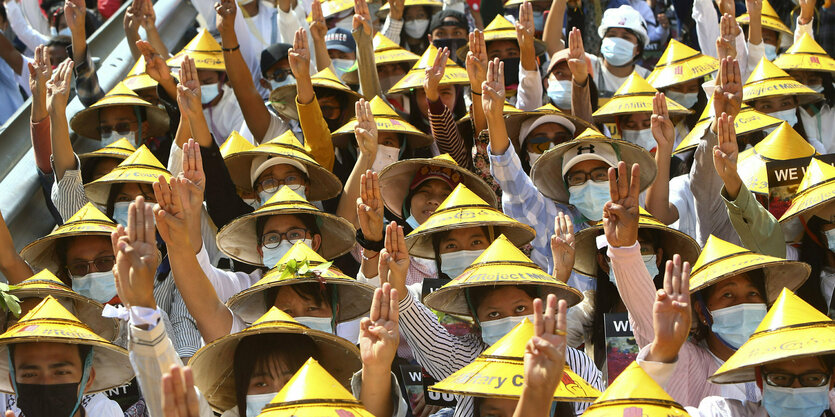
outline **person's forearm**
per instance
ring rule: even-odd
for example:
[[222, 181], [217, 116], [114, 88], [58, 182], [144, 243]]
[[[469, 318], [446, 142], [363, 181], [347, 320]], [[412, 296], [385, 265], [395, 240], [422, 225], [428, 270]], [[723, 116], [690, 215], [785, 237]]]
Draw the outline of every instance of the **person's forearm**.
[[[181, 113], [186, 115], [182, 118], [187, 120], [187, 125], [190, 131], [192, 138], [201, 146], [208, 147], [213, 140], [205, 117], [202, 111], [201, 111], [190, 114], [185, 114], [185, 112]], [[187, 137], [183, 140], [188, 141]], [[179, 146], [183, 144], [178, 142]], [[225, 140], [225, 138], [221, 138], [221, 140]]]
[[762, 37], [761, 22], [761, 16], [751, 16], [749, 20], [748, 37], [748, 43], [755, 45], [759, 45], [763, 41]]
[[148, 41], [153, 47], [158, 54], [166, 61], [170, 56], [168, 49], [162, 39], [157, 29], [154, 25], [151, 29], [146, 29], [146, 36]]
[[375, 416], [391, 416], [393, 408], [391, 401], [391, 369], [390, 365], [382, 367], [367, 366], [363, 363], [362, 372], [362, 387], [359, 400], [368, 411]]
[[431, 133], [435, 140], [441, 153], [448, 153], [456, 162], [460, 166], [469, 169], [472, 167], [472, 158], [470, 153], [466, 150], [457, 126], [450, 111], [440, 100], [428, 103]]
[[543, 32], [543, 40], [546, 44], [547, 50], [549, 56], [560, 50], [564, 49], [564, 43], [562, 40], [563, 21], [566, 8], [566, 4], [565, 0], [556, 0], [552, 2], [550, 10], [546, 20]]
[[311, 78], [308, 74], [300, 74], [296, 77], [297, 95], [297, 99], [299, 103], [304, 104], [310, 104], [315, 97], [314, 89], [313, 88]]
[[[241, 113], [256, 141], [262, 142], [269, 128], [270, 122], [270, 113], [256, 88], [250, 71], [239, 48], [236, 50], [223, 52], [226, 71], [236, 98], [241, 109], [247, 109]], [[226, 48], [234, 48], [239, 45], [238, 38], [234, 31], [224, 32], [222, 34], [222, 41]]]
[[21, 8], [21, 3], [14, 1], [7, 1], [5, 5], [9, 25], [17, 38], [29, 49], [34, 51], [37, 46], [45, 44], [49, 42], [49, 37], [40, 32], [35, 28], [31, 26], [30, 22], [25, 17]]
[[60, 181], [67, 169], [75, 169], [76, 160], [69, 136], [69, 131], [66, 116], [66, 108], [64, 104], [54, 103], [50, 113], [50, 128], [53, 157], [53, 163], [56, 181]]
[[504, 119], [502, 116], [496, 117], [488, 115], [486, 117], [490, 140], [491, 149], [493, 154], [504, 154], [508, 148], [510, 143]]
[[168, 254], [173, 276], [178, 289], [206, 344], [230, 333], [232, 325], [232, 315], [228, 308], [220, 301], [213, 287], [200, 266], [195, 253], [190, 250], [192, 248], [169, 247]]
[[127, 43], [129, 47], [129, 49], [134, 61], [138, 60], [142, 56], [141, 53], [136, 45], [136, 42], [142, 40], [137, 31], [133, 31], [126, 27], [125, 30]]
[[369, 156], [361, 152], [346, 182], [338, 204], [336, 214], [341, 217], [351, 222], [356, 229], [360, 227], [357, 216], [357, 199], [360, 197], [361, 177], [367, 170], [371, 168], [373, 161]]
[[23, 68], [24, 63], [22, 55], [15, 49], [10, 41], [4, 36], [0, 36], [0, 57], [11, 67], [15, 74], [20, 75]]
[[174, 139], [174, 144], [171, 146], [176, 146], [180, 148], [187, 142], [191, 135], [191, 130], [189, 120], [186, 116], [184, 112], [180, 112], [180, 121], [177, 128]]
[[655, 160], [658, 168], [658, 173], [655, 180], [647, 190], [646, 199], [646, 208], [649, 213], [660, 221], [667, 225], [671, 224], [678, 219], [678, 214], [676, 208], [669, 203], [669, 182], [670, 162], [671, 158], [668, 152], [658, 148], [655, 156]]
[[[590, 86], [589, 84], [588, 77], [586, 77], [585, 81], [581, 83], [572, 80], [572, 98], [571, 100], [572, 114], [577, 117], [590, 123], [594, 122], [592, 114], [593, 114], [591, 100]], [[583, 132], [574, 132], [578, 134]]]
[[379, 275], [379, 269], [378, 271], [379, 263], [379, 252], [375, 252], [365, 249], [361, 249], [361, 253], [362, 259], [360, 269], [362, 273], [365, 278], [371, 278], [375, 277]]
[[365, 99], [369, 101], [378, 95], [382, 97], [384, 93], [382, 89], [376, 67], [376, 62], [374, 54], [372, 37], [364, 32], [362, 26], [356, 30], [352, 31], [357, 47], [356, 51], [358, 72], [360, 85], [360, 89]]
[[30, 121], [30, 135], [36, 164], [39, 170], [45, 174], [52, 174], [52, 168], [50, 158], [52, 153], [50, 127], [50, 121], [45, 117], [39, 122]]
[[317, 70], [321, 71], [331, 66], [331, 61], [330, 57], [327, 52], [327, 48], [325, 44], [323, 39], [318, 39], [314, 38], [313, 46], [316, 65]]
[[537, 65], [535, 49], [533, 39], [529, 43], [523, 44], [520, 43], [520, 63], [522, 67], [525, 71], [533, 71], [537, 69]]
[[471, 94], [472, 102], [471, 111], [473, 126], [474, 124], [474, 135], [478, 135], [483, 130], [487, 129], [487, 124], [486, 117], [484, 113], [481, 101], [481, 94], [480, 90], [477, 94], [475, 91]]
[[71, 35], [72, 41], [72, 58], [76, 66], [77, 66], [86, 60], [87, 49], [86, 34], [82, 29], [81, 33], [77, 33], [77, 31], [73, 31]]
[[[0, 228], [0, 256], [0, 271], [6, 278], [9, 284], [17, 284], [32, 276], [33, 272], [24, 259], [16, 252], [10, 234], [4, 222]], [[0, 217], [0, 223], [4, 220]]]

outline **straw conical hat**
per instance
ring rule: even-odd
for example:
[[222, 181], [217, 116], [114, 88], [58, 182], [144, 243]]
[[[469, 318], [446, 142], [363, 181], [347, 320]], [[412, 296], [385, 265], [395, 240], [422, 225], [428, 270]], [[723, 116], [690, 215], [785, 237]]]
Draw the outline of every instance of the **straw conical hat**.
[[[419, 56], [401, 47], [382, 34], [381, 32], [377, 32], [373, 38], [375, 65], [379, 67], [380, 65], [400, 63], [405, 63], [411, 66], [421, 58]], [[359, 79], [358, 70], [354, 68], [342, 74], [342, 80], [347, 83], [352, 84], [359, 84]]]
[[306, 261], [312, 267], [324, 264], [325, 260], [303, 242], [297, 242], [264, 277], [247, 289], [230, 298], [227, 303], [230, 309], [246, 321], [251, 321], [263, 314], [267, 307], [275, 302], [266, 298], [266, 290], [282, 286], [314, 282], [322, 284], [331, 284], [335, 286], [338, 306], [338, 315], [335, 321], [340, 322], [351, 320], [366, 314], [369, 310], [374, 291], [374, 287], [357, 281], [345, 275], [335, 267], [331, 267], [317, 276], [313, 272], [287, 271], [288, 263], [296, 264]]
[[[520, 398], [523, 391], [525, 346], [534, 335], [534, 326], [526, 317], [510, 331], [481, 354], [475, 360], [429, 388], [430, 391], [480, 397], [514, 399]], [[600, 392], [589, 384], [565, 365], [562, 378], [554, 394], [554, 401], [589, 402], [600, 396]], [[496, 381], [496, 377], [506, 381], [496, 388], [496, 384], [485, 384], [484, 381]]]
[[[317, 201], [326, 200], [337, 196], [342, 190], [342, 185], [338, 178], [330, 171], [318, 164], [309, 152], [296, 138], [292, 131], [288, 130], [283, 134], [247, 151], [239, 151], [224, 158], [233, 181], [238, 188], [244, 190], [253, 190], [254, 184], [252, 175], [257, 166], [269, 159], [275, 157], [287, 159], [302, 164], [306, 169], [310, 184], [307, 188], [309, 195], [309, 201]], [[237, 135], [234, 131], [230, 137], [231, 141]], [[233, 162], [235, 166], [230, 166]]]
[[[357, 348], [348, 341], [340, 337], [304, 326], [289, 315], [276, 307], [273, 307], [251, 325], [242, 331], [221, 337], [198, 350], [189, 362], [189, 366], [193, 369], [195, 383], [210, 404], [214, 409], [223, 411], [233, 408], [236, 404], [235, 380], [233, 367], [235, 352], [241, 341], [248, 336], [267, 334], [302, 335], [310, 337], [317, 348], [319, 357], [324, 365], [335, 374], [342, 384], [347, 384], [353, 373], [361, 368], [360, 354]], [[270, 347], [279, 351], [281, 346]]]
[[514, 145], [515, 149], [520, 150], [524, 138], [520, 137], [522, 126], [525, 121], [548, 115], [555, 115], [567, 119], [570, 124], [574, 126], [574, 132], [576, 133], [585, 131], [586, 129], [593, 128], [592, 124], [584, 120], [569, 113], [564, 112], [560, 110], [551, 103], [547, 103], [533, 111], [523, 112], [518, 116], [512, 114], [506, 118], [506, 123], [508, 135]]
[[609, 140], [610, 138], [601, 133], [595, 128], [591, 127], [586, 129], [580, 134], [576, 136], [575, 140]]
[[89, 200], [97, 204], [106, 205], [112, 184], [119, 183], [134, 183], [150, 185], [158, 181], [158, 176], [163, 176], [166, 180], [170, 180], [171, 175], [144, 144], [110, 172], [98, 179], [85, 185], [85, 191]]
[[146, 63], [144, 56], [140, 56], [136, 63], [123, 81], [127, 87], [134, 91], [150, 88], [156, 88], [158, 82], [149, 76], [146, 72]]
[[534, 184], [541, 193], [547, 197], [562, 203], [569, 203], [569, 193], [562, 174], [563, 157], [566, 152], [577, 144], [584, 144], [595, 145], [604, 143], [612, 146], [619, 159], [625, 161], [629, 168], [635, 163], [640, 164], [640, 189], [643, 191], [651, 185], [657, 174], [657, 166], [654, 159], [648, 151], [641, 147], [621, 139], [599, 138], [597, 131], [588, 131], [571, 141], [563, 143], [543, 153], [536, 161], [531, 168], [531, 178]]
[[[404, 7], [417, 6], [426, 7], [430, 7], [432, 10], [432, 14], [439, 12], [443, 7], [443, 2], [438, 0], [404, 0]], [[383, 21], [390, 11], [390, 5], [387, 1], [379, 10], [377, 14]]]
[[102, 98], [92, 105], [78, 112], [70, 121], [70, 126], [74, 132], [91, 139], [100, 139], [101, 135], [98, 131], [100, 124], [99, 113], [103, 108], [122, 106], [132, 106], [136, 108], [144, 108], [148, 125], [148, 133], [153, 136], [159, 136], [169, 131], [169, 118], [167, 112], [142, 99], [121, 81]]
[[[406, 93], [413, 89], [422, 89], [425, 76], [425, 69], [429, 68], [433, 65], [438, 53], [438, 48], [430, 44], [426, 51], [422, 54], [418, 62], [415, 63], [410, 71], [386, 93], [391, 94]], [[469, 79], [466, 70], [453, 62], [451, 59], [448, 59], [445, 68], [445, 73], [438, 85], [462, 85], [469, 84]]]
[[451, 314], [469, 316], [473, 314], [470, 307], [466, 290], [473, 287], [524, 286], [534, 286], [541, 291], [540, 297], [544, 298], [549, 294], [554, 294], [561, 299], [565, 299], [569, 307], [580, 302], [583, 297], [581, 292], [554, 278], [542, 269], [521, 252], [509, 239], [502, 235], [497, 238], [463, 273], [442, 287], [424, 298], [424, 304], [432, 309]]
[[[522, 119], [522, 121], [535, 112], [536, 111], [525, 111], [518, 109], [506, 101], [505, 100], [503, 107], [503, 114], [506, 126], [509, 128], [517, 129], [517, 135], [508, 135], [515, 147], [518, 142], [518, 130], [521, 126], [521, 121], [516, 119]], [[456, 121], [461, 137], [477, 135], [473, 132], [473, 125], [471, 122], [472, 115], [468, 111], [464, 116]]]
[[711, 56], [705, 55], [672, 38], [652, 72], [648, 76], [646, 81], [656, 89], [660, 89], [695, 79], [700, 79], [719, 70], [719, 61]]
[[699, 257], [692, 267], [690, 278], [690, 292], [694, 293], [724, 280], [749, 271], [762, 270], [765, 277], [766, 303], [774, 302], [783, 287], [794, 290], [800, 287], [809, 276], [810, 268], [809, 264], [759, 254], [710, 235]]
[[817, 93], [801, 83], [797, 81], [787, 73], [770, 61], [763, 57], [750, 75], [743, 87], [743, 100], [747, 103], [760, 98], [789, 95], [796, 97], [800, 105], [811, 103], [823, 99], [822, 95]]
[[816, 158], [812, 158], [798, 187], [796, 194], [792, 199], [791, 205], [781, 217], [780, 222], [785, 222], [799, 215], [803, 215], [808, 218], [821, 211], [822, 208], [830, 204], [835, 198], [835, 167], [832, 166]]
[[224, 72], [226, 71], [223, 56], [222, 46], [216, 41], [208, 31], [204, 28], [184, 47], [171, 58], [167, 62], [168, 66], [173, 67], [180, 67], [185, 56], [187, 55], [194, 60], [197, 70], [210, 70]]
[[[406, 136], [406, 142], [410, 148], [416, 148], [428, 146], [434, 141], [433, 137], [424, 133], [399, 116], [396, 111], [392, 108], [379, 96], [375, 96], [370, 102], [372, 114], [375, 122], [377, 126], [378, 132], [391, 132]], [[344, 125], [332, 133], [333, 140], [337, 141], [343, 138], [347, 140], [354, 135], [354, 129], [358, 123], [354, 116]]]
[[[118, 336], [119, 322], [114, 318], [108, 318], [102, 317], [103, 305], [74, 291], [47, 269], [43, 269], [38, 273], [14, 286], [8, 293], [17, 297], [22, 300], [29, 298], [44, 298], [51, 296], [59, 300], [65, 299], [70, 301], [74, 315], [81, 321], [86, 324], [99, 336], [108, 341], [112, 341]], [[2, 323], [4, 328], [6, 323]]]
[[[504, 3], [504, 7], [505, 9], [513, 7], [518, 7], [523, 3], [529, 0], [509, 0]], [[546, 3], [550, 5], [551, 4], [551, 0], [534, 0], [528, 2], [533, 3]]]
[[60, 239], [82, 236], [101, 236], [109, 239], [112, 232], [116, 231], [117, 227], [116, 223], [99, 210], [92, 203], [88, 203], [64, 223], [46, 236], [36, 240], [22, 249], [21, 255], [34, 269], [47, 269], [54, 273], [59, 273], [59, 256], [56, 252], [56, 245]]
[[[653, 99], [658, 91], [636, 72], [633, 72], [615, 93], [612, 98], [600, 107], [593, 115], [595, 122], [612, 122], [616, 116], [644, 112], [653, 113]], [[669, 113], [672, 116], [690, 114], [692, 111], [679, 104], [665, 96], [666, 101]]]
[[282, 186], [280, 190], [255, 211], [238, 217], [222, 228], [217, 235], [217, 245], [221, 251], [236, 260], [253, 265], [263, 266], [262, 260], [257, 251], [259, 236], [256, 236], [256, 223], [258, 218], [279, 215], [307, 215], [315, 217], [322, 239], [321, 252], [323, 257], [327, 259], [333, 259], [347, 253], [354, 245], [356, 232], [353, 226], [345, 219], [322, 211], [287, 186]]
[[[518, 44], [518, 40], [515, 25], [501, 14], [499, 14], [483, 29], [484, 40], [487, 45], [492, 41], [503, 40], [510, 41]], [[534, 39], [535, 52], [537, 56], [544, 54], [547, 48], [545, 42], [539, 39]], [[466, 60], [467, 53], [469, 52], [469, 45], [464, 45], [456, 51], [453, 51], [462, 62]]]
[[[763, 0], [761, 12], [761, 23], [763, 28], [769, 29], [783, 33], [787, 35], [792, 35], [793, 33], [782, 21], [777, 13], [767, 0]], [[750, 17], [748, 13], [744, 13], [735, 20], [741, 25], [748, 25], [750, 22]]]
[[[324, 93], [331, 94], [335, 94], [346, 98], [348, 105], [342, 110], [347, 112], [352, 117], [355, 112], [354, 103], [360, 98], [359, 94], [351, 89], [347, 84], [343, 83], [330, 67], [328, 67], [311, 76], [311, 81], [317, 96], [321, 97]], [[271, 91], [270, 96], [271, 106], [283, 117], [295, 120], [299, 120], [298, 110], [296, 104], [297, 92], [295, 83], [281, 86]]]
[[[323, 17], [326, 19], [333, 17], [338, 13], [348, 10], [353, 9], [355, 3], [351, 0], [322, 0], [321, 3], [323, 13]], [[308, 22], [312, 22], [312, 14], [308, 14], [307, 18], [306, 18]]]
[[804, 33], [800, 39], [796, 42], [786, 51], [774, 60], [774, 64], [785, 71], [795, 70], [825, 72], [835, 72], [835, 59], [829, 56], [823, 48], [808, 34]]
[[743, 182], [749, 190], [755, 193], [768, 195], [768, 181], [766, 165], [767, 161], [783, 160], [799, 158], [810, 157], [816, 154], [815, 149], [786, 122], [782, 122], [777, 128], [751, 149], [739, 153], [737, 170]]
[[233, 181], [238, 188], [244, 191], [252, 191], [252, 185], [249, 180], [250, 178], [249, 174], [252, 163], [251, 158], [241, 158], [241, 155], [248, 151], [254, 150], [255, 146], [236, 131], [233, 131], [220, 147], [220, 152], [229, 173]]
[[82, 163], [87, 160], [97, 158], [112, 158], [122, 160], [127, 158], [137, 150], [127, 139], [123, 137], [117, 141], [95, 151], [79, 155], [79, 158]]
[[[694, 263], [698, 257], [701, 249], [697, 242], [689, 235], [667, 226], [652, 216], [643, 208], [639, 206], [639, 230], [648, 230], [658, 234], [660, 242], [659, 248], [663, 248], [664, 256], [671, 259], [673, 254], [680, 254], [683, 261]], [[600, 223], [575, 233], [575, 240], [576, 256], [574, 268], [577, 272], [588, 276], [595, 277], [597, 268], [596, 255], [597, 251], [596, 238], [603, 233], [603, 225]]]
[[785, 287], [762, 321], [747, 341], [708, 379], [715, 383], [735, 383], [753, 381], [755, 377], [755, 369], [766, 364], [805, 357], [819, 357], [835, 353], [835, 323], [830, 318], [807, 303]]
[[260, 413], [258, 417], [375, 417], [349, 392], [314, 359], [309, 359]]
[[490, 227], [492, 236], [505, 235], [516, 247], [521, 246], [531, 241], [535, 236], [535, 231], [530, 227], [504, 214], [480, 198], [463, 184], [458, 184], [452, 192], [438, 207], [428, 219], [406, 237], [406, 243], [410, 255], [423, 258], [434, 259], [435, 253], [432, 240], [433, 236], [440, 232], [463, 228], [484, 227]]
[[[5, 358], [9, 358], [9, 345], [16, 344], [45, 342], [93, 346], [93, 367], [96, 371], [96, 376], [87, 394], [103, 391], [123, 385], [135, 376], [126, 350], [109, 342], [95, 333], [92, 329], [69, 312], [53, 296], [47, 296], [43, 301], [26, 314], [0, 336], [0, 355]], [[14, 393], [9, 378], [0, 378], [0, 392]], [[0, 374], [9, 375], [9, 360], [2, 360], [0, 364]]]
[[[757, 111], [743, 102], [740, 112], [734, 119], [734, 127], [737, 136], [740, 136], [779, 125], [782, 120]], [[711, 96], [697, 123], [674, 150], [673, 154], [684, 152], [696, 148], [713, 120], [713, 113], [712, 96]]]
[[399, 161], [384, 168], [379, 174], [381, 193], [385, 205], [392, 213], [403, 218], [403, 208], [406, 198], [410, 192], [409, 188], [415, 176], [420, 173], [425, 173], [438, 171], [451, 179], [454, 184], [463, 183], [469, 189], [493, 207], [497, 207], [497, 198], [494, 191], [479, 177], [468, 170], [459, 166], [447, 153], [429, 159], [417, 158]]
[[592, 403], [583, 415], [593, 417], [626, 416], [657, 417], [666, 417], [689, 416], [685, 409], [671, 397], [637, 363], [633, 361], [621, 373], [593, 404]]

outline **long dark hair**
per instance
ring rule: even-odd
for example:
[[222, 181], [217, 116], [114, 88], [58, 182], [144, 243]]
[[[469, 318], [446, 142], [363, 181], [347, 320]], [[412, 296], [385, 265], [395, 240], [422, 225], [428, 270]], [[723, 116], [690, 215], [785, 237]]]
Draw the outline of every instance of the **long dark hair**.
[[[765, 283], [765, 275], [763, 269], [756, 269], [743, 273], [760, 293], [767, 307], [769, 306]], [[715, 285], [711, 285], [691, 295], [693, 307], [704, 314], [709, 311], [707, 304], [707, 300], [709, 300], [715, 288]], [[705, 340], [711, 331], [709, 326], [698, 319], [696, 328], [692, 333], [693, 338], [697, 341]]]
[[[432, 244], [435, 257], [435, 262], [438, 273], [438, 277], [441, 278], [441, 268], [440, 245], [441, 241], [447, 236], [449, 235], [450, 231], [442, 231], [444, 232], [435, 233], [432, 237]], [[482, 231], [487, 238], [491, 244], [495, 237], [491, 235], [490, 230], [490, 226], [479, 226], [482, 230]], [[454, 277], [446, 277], [449, 278], [456, 278]]]
[[828, 256], [828, 247], [820, 246], [828, 240], [822, 232], [822, 227], [829, 222], [814, 215], [805, 225], [805, 232], [802, 237], [799, 251], [800, 261], [805, 262], [811, 266], [811, 272], [809, 277], [804, 283], [796, 292], [799, 297], [826, 315], [828, 312], [828, 306], [822, 293], [820, 283], [821, 273]]
[[[112, 219], [114, 212], [114, 206], [117, 198], [122, 189], [127, 183], [115, 183], [111, 185], [106, 204], [106, 215]], [[148, 184], [141, 183], [137, 183], [144, 196], [145, 195], [153, 196], [154, 194], [152, 186]]]

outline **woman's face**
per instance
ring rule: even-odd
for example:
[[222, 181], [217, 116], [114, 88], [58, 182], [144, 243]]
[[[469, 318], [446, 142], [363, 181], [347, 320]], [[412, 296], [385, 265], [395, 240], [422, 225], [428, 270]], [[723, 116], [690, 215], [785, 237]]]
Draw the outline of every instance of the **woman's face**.
[[439, 249], [440, 254], [455, 252], [463, 250], [485, 250], [489, 245], [489, 240], [482, 227], [470, 227], [468, 228], [455, 229], [449, 232], [445, 237], [441, 239]]
[[533, 314], [533, 298], [520, 288], [512, 286], [501, 286], [490, 292], [480, 303], [476, 309], [476, 314], [479, 322], [491, 321], [513, 316], [525, 316]]
[[452, 190], [446, 182], [435, 179], [430, 179], [421, 184], [415, 191], [412, 196], [410, 203], [410, 214], [421, 224], [427, 220], [434, 212], [440, 204], [448, 197]]
[[251, 377], [247, 391], [247, 395], [255, 395], [279, 392], [295, 373], [278, 354], [257, 363]]
[[509, 399], [487, 398], [483, 398], [479, 407], [479, 417], [513, 417], [518, 401]]
[[624, 130], [643, 130], [651, 128], [651, 113], [640, 112], [642, 113], [634, 113], [623, 116], [621, 118], [622, 123], [621, 128]]
[[149, 185], [134, 183], [124, 183], [116, 197], [115, 202], [133, 202], [140, 194], [144, 198], [146, 203], [157, 203], [152, 189]]
[[794, 70], [788, 72], [791, 76], [799, 82], [807, 86], [819, 86], [823, 84], [823, 79], [821, 73], [814, 71], [802, 71]]
[[779, 96], [767, 97], [754, 100], [753, 103], [753, 107], [758, 111], [762, 113], [771, 113], [791, 109], [797, 107], [797, 103], [795, 97], [791, 95], [781, 95]]
[[[270, 236], [275, 236], [276, 233], [281, 240], [288, 239], [292, 241], [307, 239], [312, 239], [311, 249], [318, 251], [321, 244], [321, 234], [313, 234], [299, 217], [292, 215], [283, 214], [270, 216], [265, 223], [259, 242], [271, 241]], [[259, 255], [263, 256], [262, 244], [259, 244], [257, 248]]]
[[[456, 100], [456, 93], [455, 86], [451, 85], [438, 85], [439, 100], [451, 111], [455, 108]], [[424, 118], [428, 118], [428, 114], [429, 110], [425, 90], [421, 88], [415, 90], [417, 104], [420, 111]]]
[[685, 94], [690, 93], [698, 93], [700, 88], [699, 79], [693, 79], [685, 82], [674, 84], [664, 89]]
[[557, 81], [572, 81], [572, 74], [570, 70], [568, 65], [567, 60], [563, 60], [556, 65], [553, 72], [549, 76], [549, 80], [553, 79]]
[[720, 309], [734, 306], [739, 304], [752, 303], [756, 303], [765, 304], [765, 299], [759, 288], [752, 282], [748, 275], [744, 273], [722, 281], [713, 285], [709, 296], [706, 301], [708, 310], [713, 311]]
[[331, 306], [325, 301], [318, 303], [314, 300], [306, 295], [302, 295], [294, 290], [291, 286], [282, 286], [279, 290], [273, 305], [293, 317], [332, 317], [333, 313]]
[[762, 40], [766, 43], [775, 46], [779, 48], [779, 35], [776, 31], [763, 27], [761, 31], [762, 33]]
[[501, 60], [520, 57], [520, 49], [517, 42], [508, 40], [497, 40], [490, 42], [487, 46], [487, 55], [490, 60], [497, 58]]
[[378, 145], [380, 145], [399, 149], [401, 147], [400, 140], [398, 134], [391, 132], [378, 132]]

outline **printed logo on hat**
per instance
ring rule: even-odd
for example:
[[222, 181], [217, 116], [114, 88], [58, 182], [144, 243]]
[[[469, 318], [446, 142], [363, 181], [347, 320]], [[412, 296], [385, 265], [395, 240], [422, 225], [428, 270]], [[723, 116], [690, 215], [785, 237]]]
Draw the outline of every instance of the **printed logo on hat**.
[[596, 153], [595, 151], [595, 147], [592, 143], [587, 146], [579, 146], [577, 149], [577, 155], [580, 155], [584, 153]]

